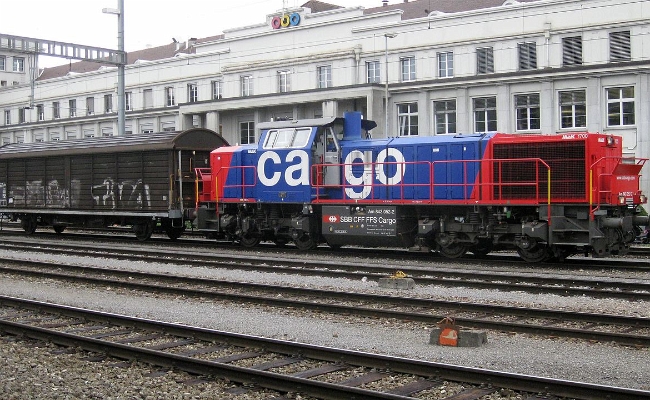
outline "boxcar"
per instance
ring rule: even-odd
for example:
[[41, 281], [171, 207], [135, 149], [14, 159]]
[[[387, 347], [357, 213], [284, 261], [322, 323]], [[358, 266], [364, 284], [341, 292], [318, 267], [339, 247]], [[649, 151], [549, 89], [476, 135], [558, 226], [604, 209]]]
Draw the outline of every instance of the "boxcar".
[[192, 218], [196, 203], [194, 179], [194, 169], [209, 166], [209, 152], [228, 143], [212, 130], [193, 128], [185, 131], [47, 142], [9, 144], [0, 147], [0, 214], [14, 221], [20, 221], [24, 230], [31, 235], [39, 226], [50, 226], [59, 233], [69, 226], [88, 227], [131, 226], [139, 240], [147, 240], [154, 231], [164, 231], [173, 239], [179, 237], [185, 229], [185, 223]]

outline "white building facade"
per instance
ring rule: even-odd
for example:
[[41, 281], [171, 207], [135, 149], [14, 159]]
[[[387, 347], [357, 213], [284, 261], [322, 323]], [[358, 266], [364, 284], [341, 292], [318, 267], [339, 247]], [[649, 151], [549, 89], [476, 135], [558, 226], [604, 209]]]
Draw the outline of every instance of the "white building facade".
[[[393, 7], [366, 9], [355, 7], [316, 12], [306, 7], [279, 11], [258, 24], [230, 30], [212, 40], [200, 40], [192, 46], [193, 54], [178, 53], [173, 57], [133, 62], [126, 67], [126, 134], [142, 134], [166, 130], [184, 130], [198, 125], [221, 133], [231, 144], [255, 142], [259, 136], [256, 124], [273, 119], [340, 116], [347, 111], [361, 111], [365, 118], [377, 121], [373, 136], [458, 134], [491, 131], [532, 134], [583, 132], [601, 132], [622, 135], [627, 156], [650, 157], [650, 2], [637, 0], [545, 0], [520, 2], [508, 0], [493, 7], [451, 13], [429, 10], [420, 17], [404, 18], [407, 13]], [[93, 71], [37, 80], [34, 90], [33, 108], [27, 109], [32, 91], [28, 80], [0, 88], [0, 109], [3, 113], [0, 129], [0, 143], [77, 139], [85, 137], [117, 135], [117, 71], [113, 68], [98, 68]], [[421, 3], [436, 4], [422, 0], [403, 4], [403, 10]], [[643, 191], [650, 194], [650, 180], [643, 178]]]

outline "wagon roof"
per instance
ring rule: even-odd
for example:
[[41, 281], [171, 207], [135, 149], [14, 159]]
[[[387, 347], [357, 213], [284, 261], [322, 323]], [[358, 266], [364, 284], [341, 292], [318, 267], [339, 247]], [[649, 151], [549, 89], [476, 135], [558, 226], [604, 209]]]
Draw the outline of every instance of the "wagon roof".
[[0, 146], [0, 159], [31, 157], [42, 157], [68, 155], [110, 153], [133, 152], [160, 150], [190, 150], [209, 151], [228, 144], [224, 138], [211, 130], [200, 128], [195, 128], [184, 131], [166, 132], [120, 136], [89, 138], [58, 141], [22, 143], [14, 143]]

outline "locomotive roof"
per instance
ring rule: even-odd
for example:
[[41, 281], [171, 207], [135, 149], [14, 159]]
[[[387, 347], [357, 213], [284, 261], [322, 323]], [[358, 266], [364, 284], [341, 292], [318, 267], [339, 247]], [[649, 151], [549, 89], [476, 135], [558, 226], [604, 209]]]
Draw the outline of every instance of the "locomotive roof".
[[195, 128], [184, 131], [163, 132], [148, 134], [138, 134], [134, 135], [90, 138], [46, 142], [14, 143], [0, 146], [0, 159], [21, 158], [30, 156], [41, 157], [64, 155], [131, 152], [161, 150], [202, 150], [209, 151], [228, 144], [225, 139], [212, 130], [201, 128]]
[[[262, 130], [273, 129], [277, 129], [291, 127], [320, 126], [327, 126], [339, 124], [343, 124], [345, 120], [343, 117], [323, 117], [323, 118], [288, 120], [265, 122], [258, 124], [258, 128]], [[377, 126], [376, 122], [374, 121], [362, 119], [361, 124], [362, 129], [369, 131]]]

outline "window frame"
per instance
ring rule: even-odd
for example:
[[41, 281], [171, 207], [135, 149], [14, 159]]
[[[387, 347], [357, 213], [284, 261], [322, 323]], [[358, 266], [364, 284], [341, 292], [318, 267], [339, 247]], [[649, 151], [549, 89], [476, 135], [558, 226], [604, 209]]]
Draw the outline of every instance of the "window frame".
[[5, 125], [11, 125], [11, 110], [4, 110], [4, 119]]
[[212, 95], [212, 99], [222, 99], [223, 97], [223, 81], [221, 80], [215, 80], [211, 82]]
[[[571, 90], [564, 90], [558, 91], [559, 117], [560, 118], [559, 125], [560, 129], [585, 129], [587, 125], [586, 94], [586, 89], [573, 89]], [[565, 96], [568, 101], [563, 101], [563, 95], [571, 95], [570, 100]], [[577, 94], [582, 94], [582, 99], [575, 98]], [[570, 117], [571, 125], [565, 125], [565, 121], [569, 121]]]
[[277, 81], [278, 87], [278, 93], [287, 93], [291, 91], [291, 72], [288, 70], [279, 70], [281, 71], [277, 71], [277, 75], [278, 79]]
[[6, 56], [0, 55], [0, 71], [5, 71], [6, 69]]
[[398, 136], [419, 136], [419, 119], [418, 102], [408, 102], [406, 103], [399, 103], [396, 105], [398, 126]]
[[40, 121], [44, 121], [45, 119], [44, 105], [42, 104], [38, 104], [37, 106], [36, 104], [37, 120]]
[[[239, 125], [240, 140], [240, 144], [244, 145], [245, 144], [254, 144], [256, 140], [255, 133], [255, 125], [254, 121], [250, 120], [251, 121], [240, 121], [238, 125]], [[243, 141], [245, 137], [246, 141]]]
[[[457, 133], [457, 103], [456, 99], [441, 99], [439, 100], [434, 100], [432, 107], [433, 111], [434, 135], [453, 134]], [[453, 103], [453, 108], [448, 106]], [[439, 105], [445, 106], [441, 109]], [[445, 129], [438, 129], [442, 127]]]
[[188, 103], [194, 103], [198, 102], [198, 85], [195, 83], [191, 83], [189, 84], [188, 85]]
[[133, 111], [132, 104], [133, 93], [129, 91], [124, 93], [124, 99], [125, 111]]
[[366, 83], [381, 83], [381, 63], [377, 60], [366, 61]]
[[317, 67], [317, 88], [322, 89], [329, 88], [333, 86], [332, 81], [332, 65], [321, 65]]
[[52, 109], [53, 119], [59, 119], [61, 118], [60, 111], [60, 103], [59, 101], [55, 101], [53, 102], [52, 103]]
[[108, 114], [113, 112], [113, 98], [112, 94], [105, 94], [104, 97], [104, 114]]
[[86, 115], [89, 116], [94, 115], [95, 113], [95, 98], [93, 97], [87, 97], [86, 100]]
[[25, 72], [25, 58], [23, 57], [13, 57], [12, 66], [12, 71], [15, 72]]
[[240, 77], [240, 91], [241, 97], [248, 97], [252, 95], [253, 91], [253, 79], [252, 75], [243, 75], [241, 76]]
[[416, 62], [415, 56], [404, 56], [400, 58], [400, 76], [401, 82], [411, 82], [416, 80], [416, 65], [415, 60]]
[[175, 94], [174, 87], [172, 86], [169, 86], [165, 87], [165, 101], [166, 107], [172, 107], [176, 105], [175, 98]]
[[476, 97], [472, 98], [472, 111], [474, 119], [474, 133], [481, 133], [497, 131], [498, 124], [497, 113], [497, 96], [483, 96], [481, 97]]
[[438, 68], [438, 78], [450, 78], [454, 76], [454, 56], [452, 51], [447, 51], [443, 52], [437, 52], [436, 57]]
[[540, 93], [535, 92], [533, 93], [520, 93], [514, 95], [515, 119], [515, 129], [517, 132], [538, 131], [541, 129], [541, 98]]
[[[636, 125], [635, 94], [635, 87], [631, 85], [629, 86], [620, 86], [605, 88], [605, 95], [607, 103], [606, 127], [616, 128], [631, 127]], [[613, 114], [617, 115], [618, 123], [615, 124], [611, 123]], [[618, 97], [614, 98], [609, 95], [615, 91], [618, 91]], [[626, 96], [625, 91], [631, 90], [631, 97], [629, 97], [629, 92]], [[627, 118], [627, 124], [626, 121], [626, 115], [631, 116]]]
[[68, 104], [69, 113], [69, 117], [72, 118], [77, 116], [77, 112], [76, 99], [69, 99]]

